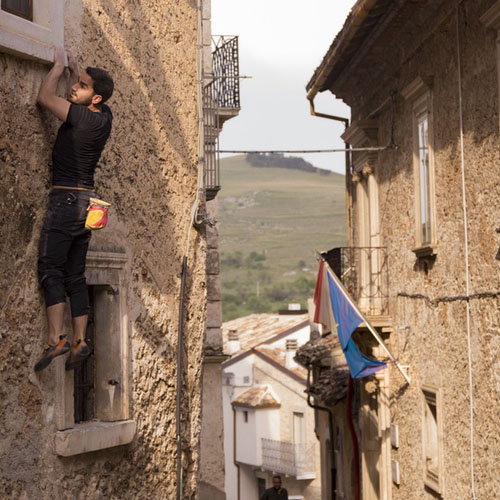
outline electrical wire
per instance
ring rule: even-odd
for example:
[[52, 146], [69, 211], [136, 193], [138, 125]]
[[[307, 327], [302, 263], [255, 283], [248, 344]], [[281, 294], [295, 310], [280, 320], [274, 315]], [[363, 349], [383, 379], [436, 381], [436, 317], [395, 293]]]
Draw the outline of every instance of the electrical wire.
[[347, 148], [333, 149], [301, 150], [220, 150], [219, 153], [259, 154], [299, 153], [303, 154], [310, 153], [315, 153], [356, 152], [372, 152], [383, 151], [389, 149], [397, 149], [397, 146], [382, 146], [380, 147], [364, 147], [345, 149]]
[[[460, 36], [459, 23], [459, 2], [456, 8], [456, 35], [457, 57], [458, 84], [459, 106], [460, 144], [460, 158], [462, 182], [462, 194], [464, 229], [464, 245], [465, 267], [466, 289], [466, 296], [470, 297], [469, 251], [468, 244], [468, 222], [466, 192], [465, 167], [464, 154], [463, 119], [462, 87], [461, 66]], [[470, 300], [466, 299], [466, 318], [468, 358], [469, 393], [470, 405], [470, 476], [472, 499], [476, 500], [475, 490], [474, 467], [474, 402], [473, 389], [472, 366], [471, 340], [470, 319]]]

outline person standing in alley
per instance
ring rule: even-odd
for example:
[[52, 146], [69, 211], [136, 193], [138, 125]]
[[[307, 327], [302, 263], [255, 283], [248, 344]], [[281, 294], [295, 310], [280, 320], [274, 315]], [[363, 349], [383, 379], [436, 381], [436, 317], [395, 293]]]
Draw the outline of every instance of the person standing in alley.
[[[94, 195], [94, 173], [101, 154], [111, 131], [112, 113], [105, 101], [111, 97], [114, 87], [112, 78], [103, 69], [91, 67], [80, 73], [75, 55], [67, 51], [69, 74], [67, 85], [67, 100], [56, 95], [57, 84], [65, 72], [65, 48], [54, 47], [54, 64], [42, 83], [37, 100], [39, 104], [63, 122], [58, 131], [52, 154], [52, 188], [49, 198], [49, 205], [40, 236], [38, 266], [38, 278], [44, 294], [48, 327], [48, 340], [42, 355], [35, 367], [35, 372], [46, 368], [54, 358], [71, 351], [66, 363], [66, 369], [72, 369], [89, 356], [90, 350], [85, 341], [89, 307], [88, 291], [84, 275], [86, 258], [92, 231], [84, 226], [90, 199]], [[62, 333], [66, 296], [70, 299], [73, 333], [72, 346]]]
[[282, 487], [281, 476], [277, 475], [273, 475], [273, 487], [266, 490], [260, 500], [288, 500], [288, 493], [286, 489]]

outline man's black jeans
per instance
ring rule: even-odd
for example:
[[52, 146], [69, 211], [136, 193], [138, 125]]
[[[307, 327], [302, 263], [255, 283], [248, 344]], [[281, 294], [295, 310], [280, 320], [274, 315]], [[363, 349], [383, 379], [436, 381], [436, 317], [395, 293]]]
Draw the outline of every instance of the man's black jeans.
[[53, 189], [50, 194], [48, 210], [42, 228], [39, 245], [38, 274], [39, 283], [44, 290], [46, 307], [65, 302], [67, 295], [70, 299], [72, 318], [88, 314], [89, 308], [88, 292], [84, 274], [85, 270], [86, 256], [92, 232], [84, 227], [90, 197], [95, 197], [93, 192], [64, 189]]

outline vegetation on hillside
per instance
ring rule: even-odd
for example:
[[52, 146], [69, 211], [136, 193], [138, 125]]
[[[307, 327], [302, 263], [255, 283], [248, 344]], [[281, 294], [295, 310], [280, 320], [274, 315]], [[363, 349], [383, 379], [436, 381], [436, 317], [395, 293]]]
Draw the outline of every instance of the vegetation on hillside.
[[334, 173], [325, 177], [314, 172], [272, 167], [255, 169], [251, 167], [243, 156], [221, 159], [221, 176], [222, 190], [218, 196], [223, 310], [224, 321], [256, 312], [276, 312], [280, 309], [286, 309], [289, 303], [300, 303], [303, 309], [307, 307], [307, 299], [313, 296], [317, 269], [315, 249], [322, 250], [345, 245], [345, 219], [344, 176]]
[[301, 260], [297, 262], [296, 270], [292, 270], [287, 274], [292, 275], [289, 279], [276, 280], [268, 265], [265, 253], [261, 253], [253, 251], [245, 256], [240, 250], [227, 254], [221, 253], [221, 263], [223, 271], [223, 277], [227, 275], [230, 269], [243, 270], [243, 278], [237, 277], [229, 280], [223, 279], [224, 287], [222, 296], [225, 318], [230, 319], [243, 316], [251, 313], [276, 312], [281, 309], [286, 309], [289, 303], [299, 303], [306, 308], [308, 298], [312, 296], [315, 286], [315, 278], [306, 267], [305, 261]]
[[324, 175], [330, 175], [332, 171], [316, 167], [309, 162], [300, 157], [289, 156], [285, 156], [281, 153], [250, 153], [246, 155], [246, 159], [249, 164], [254, 167], [269, 167], [293, 169], [307, 172], [318, 173]]

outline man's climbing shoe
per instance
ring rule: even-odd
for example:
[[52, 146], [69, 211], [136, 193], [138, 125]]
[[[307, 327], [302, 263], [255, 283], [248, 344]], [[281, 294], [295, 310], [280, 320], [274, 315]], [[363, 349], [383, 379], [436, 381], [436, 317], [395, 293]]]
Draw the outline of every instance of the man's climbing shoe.
[[79, 340], [72, 345], [70, 351], [70, 355], [67, 359], [65, 365], [65, 370], [71, 370], [76, 368], [80, 366], [91, 354], [91, 350], [88, 346], [85, 341]]
[[55, 345], [47, 345], [43, 352], [41, 359], [37, 362], [34, 368], [35, 372], [40, 371], [48, 366], [54, 358], [60, 355], [67, 353], [70, 349], [70, 343], [66, 340], [66, 336], [60, 336], [59, 342]]

